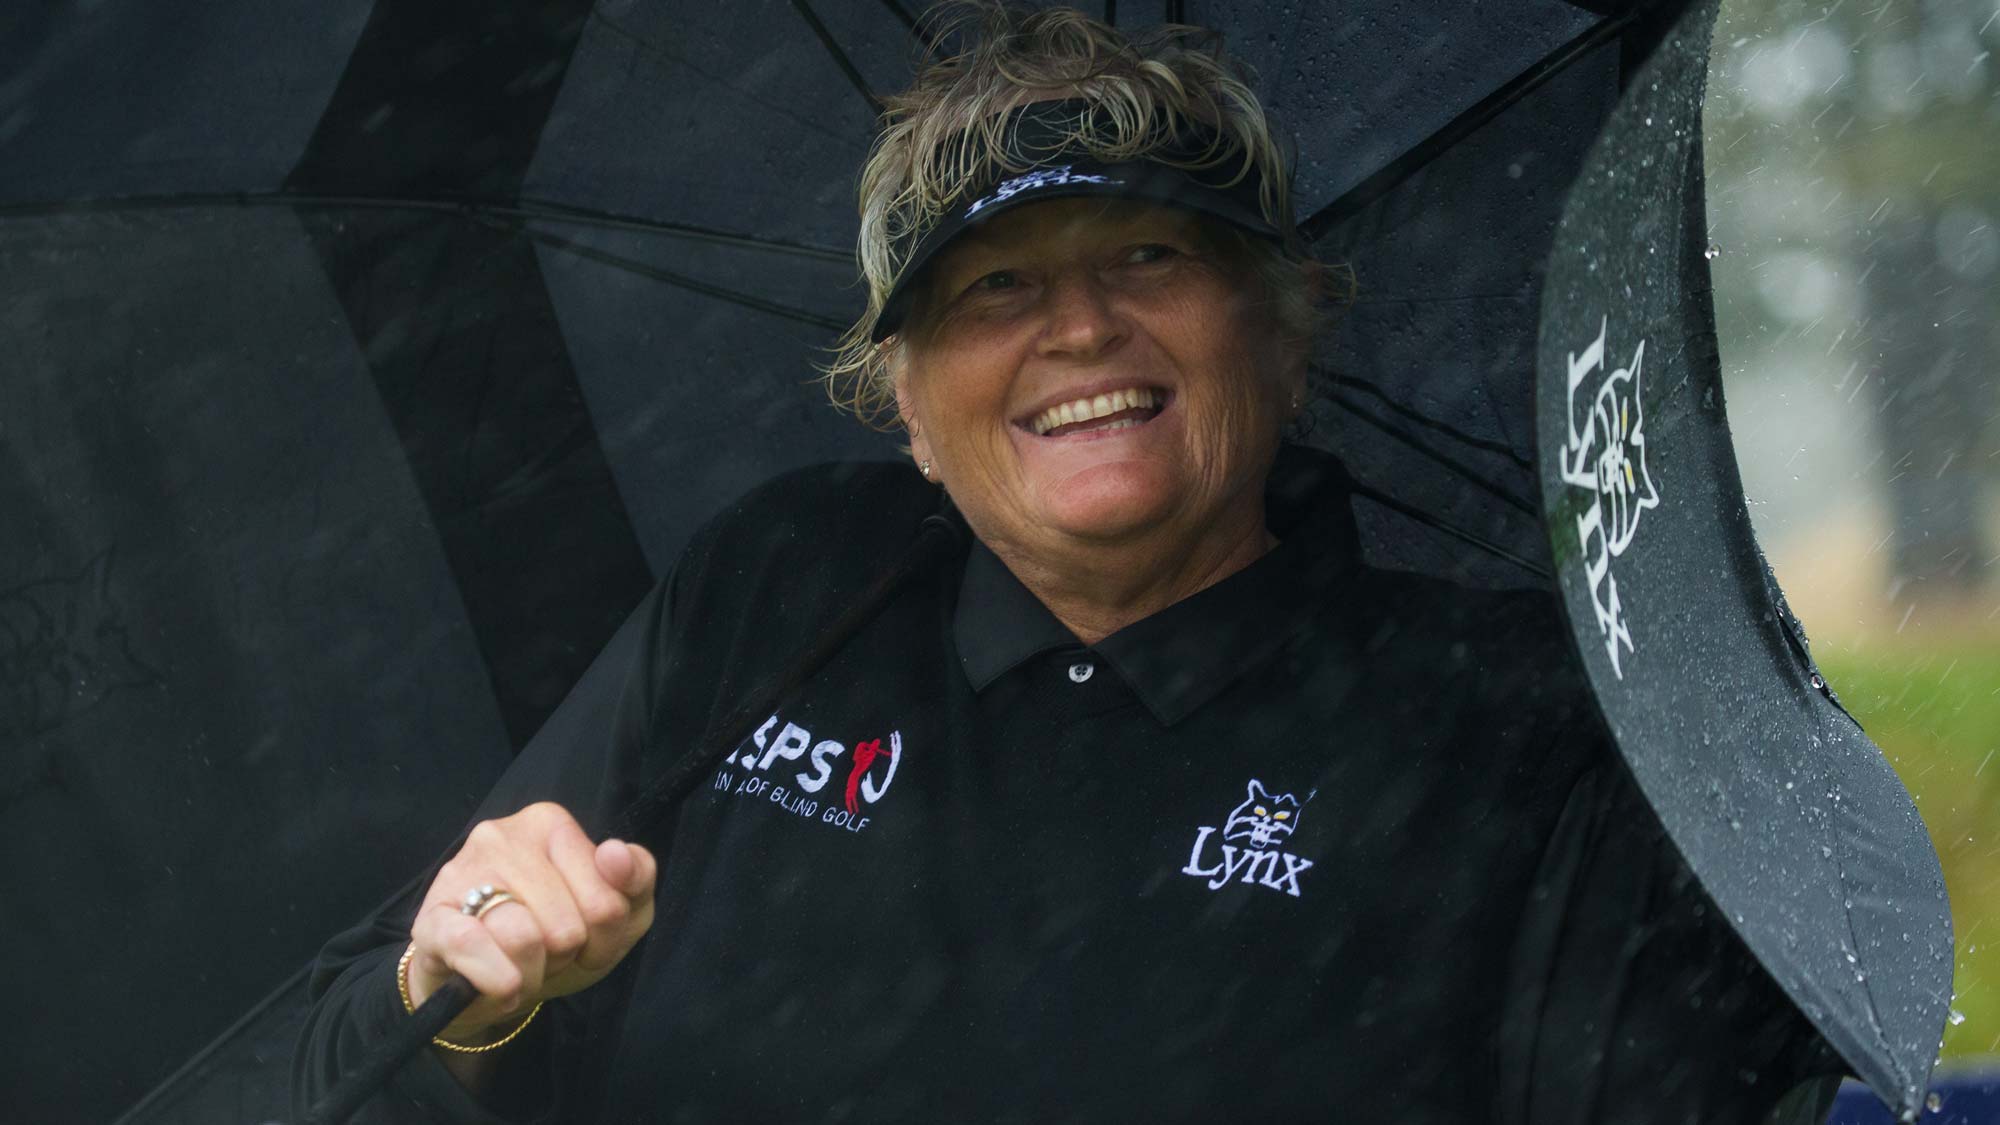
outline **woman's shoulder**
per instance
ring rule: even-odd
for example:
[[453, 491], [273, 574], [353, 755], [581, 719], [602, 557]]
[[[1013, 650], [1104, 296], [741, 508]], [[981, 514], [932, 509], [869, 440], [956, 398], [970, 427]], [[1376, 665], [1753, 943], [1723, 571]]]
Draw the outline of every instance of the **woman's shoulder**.
[[752, 530], [773, 526], [853, 526], [894, 517], [900, 510], [919, 510], [918, 519], [935, 505], [939, 490], [926, 482], [908, 463], [899, 461], [836, 461], [813, 464], [785, 471], [750, 488], [720, 512], [712, 526], [732, 528], [746, 525]]
[[939, 509], [940, 495], [905, 463], [853, 461], [817, 464], [788, 471], [753, 487], [724, 508], [693, 536], [675, 567], [676, 604], [759, 591], [803, 610], [805, 603], [839, 597], [895, 563], [924, 517]]

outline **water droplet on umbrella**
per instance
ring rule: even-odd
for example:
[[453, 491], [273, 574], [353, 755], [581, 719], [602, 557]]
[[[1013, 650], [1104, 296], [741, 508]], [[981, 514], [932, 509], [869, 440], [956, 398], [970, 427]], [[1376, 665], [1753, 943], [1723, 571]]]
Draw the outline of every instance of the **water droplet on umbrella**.
[[1950, 1009], [1948, 1017], [1948, 1023], [1952, 1026], [1958, 1026], [1963, 1024], [1966, 1018], [1963, 1012], [1956, 1009]]
[[1704, 252], [1705, 259], [1712, 260], [1718, 257], [1721, 252], [1719, 245], [1714, 244], [1710, 244]]
[[1941, 1098], [1938, 1093], [1932, 1092], [1927, 1097], [1925, 1101], [1925, 1108], [1934, 1113], [1941, 1111]]

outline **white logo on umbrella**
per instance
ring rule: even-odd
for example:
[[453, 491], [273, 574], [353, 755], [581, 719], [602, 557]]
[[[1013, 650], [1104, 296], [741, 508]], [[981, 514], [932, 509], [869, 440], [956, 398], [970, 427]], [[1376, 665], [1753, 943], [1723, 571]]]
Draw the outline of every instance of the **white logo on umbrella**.
[[[1628, 366], [1591, 378], [1603, 368], [1608, 321], [1605, 317], [1596, 338], [1580, 353], [1568, 357], [1568, 435], [1558, 458], [1561, 478], [1568, 484], [1592, 492], [1591, 508], [1577, 520], [1577, 533], [1591, 592], [1594, 614], [1615, 674], [1622, 679], [1621, 648], [1630, 653], [1634, 647], [1610, 563], [1633, 543], [1642, 511], [1659, 506], [1660, 498], [1646, 463], [1640, 381], [1645, 344], [1641, 339]], [[1590, 383], [1595, 388], [1579, 394]]]

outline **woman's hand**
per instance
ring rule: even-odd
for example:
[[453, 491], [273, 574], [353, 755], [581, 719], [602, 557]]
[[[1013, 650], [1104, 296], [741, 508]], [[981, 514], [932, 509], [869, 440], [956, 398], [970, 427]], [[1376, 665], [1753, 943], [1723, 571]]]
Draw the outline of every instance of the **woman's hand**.
[[[503, 819], [479, 822], [427, 891], [412, 928], [414, 951], [407, 970], [410, 1001], [419, 1006], [453, 971], [465, 977], [481, 995], [441, 1036], [451, 1042], [475, 1047], [507, 1035], [538, 1002], [584, 990], [608, 974], [648, 930], [654, 915], [655, 858], [643, 847], [613, 839], [594, 846], [572, 816], [558, 804], [541, 802]], [[476, 918], [460, 912], [467, 890], [488, 884], [513, 896]]]

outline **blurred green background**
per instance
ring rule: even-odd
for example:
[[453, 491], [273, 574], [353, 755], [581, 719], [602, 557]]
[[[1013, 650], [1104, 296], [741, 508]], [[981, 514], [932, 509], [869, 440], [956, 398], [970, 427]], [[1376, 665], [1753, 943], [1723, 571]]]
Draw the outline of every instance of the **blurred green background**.
[[1831, 683], [1911, 788], [1940, 855], [1954, 911], [1957, 998], [1943, 1048], [1947, 1062], [2000, 1053], [2000, 581], [2000, 178], [2000, 0], [1724, 0], [1712, 54], [1706, 130], [1712, 265], [1730, 416], [1758, 535]]

